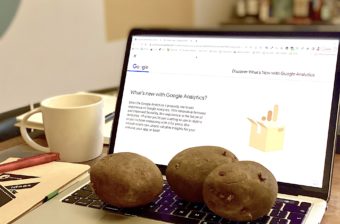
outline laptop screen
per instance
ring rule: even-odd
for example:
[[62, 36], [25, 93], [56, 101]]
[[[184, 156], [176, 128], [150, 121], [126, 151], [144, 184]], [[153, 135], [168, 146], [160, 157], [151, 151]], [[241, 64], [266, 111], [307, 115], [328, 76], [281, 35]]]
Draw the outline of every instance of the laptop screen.
[[322, 188], [325, 180], [325, 168], [329, 173], [331, 158], [327, 158], [327, 148], [333, 146], [336, 121], [336, 109], [338, 98], [335, 84], [339, 39], [330, 37], [317, 37], [313, 35], [269, 34], [250, 33], [188, 32], [142, 32], [137, 31], [132, 32], [129, 38], [122, 79], [111, 142], [111, 152], [133, 152], [147, 157], [157, 164], [166, 166], [173, 156], [184, 149], [195, 146], [210, 145], [223, 147], [231, 151], [241, 160], [252, 160], [261, 163], [271, 171], [279, 182], [291, 184]]

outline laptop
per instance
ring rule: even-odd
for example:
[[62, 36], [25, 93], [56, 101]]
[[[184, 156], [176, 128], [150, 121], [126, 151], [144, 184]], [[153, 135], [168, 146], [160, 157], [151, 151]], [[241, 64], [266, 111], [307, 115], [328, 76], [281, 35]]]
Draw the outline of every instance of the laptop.
[[[212, 145], [223, 147], [231, 151], [241, 160], [252, 160], [260, 163], [269, 169], [277, 179], [279, 187], [278, 199], [271, 211], [263, 219], [248, 223], [320, 223], [325, 212], [330, 195], [339, 95], [339, 34], [333, 33], [258, 31], [247, 32], [204, 30], [134, 29], [129, 34], [110, 142], [109, 153], [124, 152], [134, 152], [149, 158], [160, 167], [163, 172], [171, 158], [184, 149], [196, 146]], [[203, 223], [235, 223], [212, 214], [205, 205], [186, 202], [177, 197], [165, 181], [164, 190], [169, 199], [161, 199], [165, 194], [160, 195], [154, 202], [141, 208], [126, 210], [103, 204], [94, 197], [83, 193], [88, 190], [89, 177], [86, 177], [51, 200], [19, 219], [17, 223]]]

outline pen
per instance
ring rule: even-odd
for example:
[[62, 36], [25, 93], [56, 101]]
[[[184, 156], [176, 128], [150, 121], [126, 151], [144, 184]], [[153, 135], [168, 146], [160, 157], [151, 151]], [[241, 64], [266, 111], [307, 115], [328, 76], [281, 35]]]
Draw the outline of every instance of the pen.
[[20, 169], [42, 164], [58, 160], [60, 159], [59, 154], [60, 153], [49, 152], [51, 153], [46, 153], [30, 157], [24, 158], [19, 159], [15, 161], [6, 163], [4, 164], [0, 164], [0, 174], [6, 172]]
[[43, 200], [43, 203], [46, 202], [59, 194], [59, 191], [57, 190], [52, 192], [46, 196], [45, 197]]
[[111, 113], [110, 113], [106, 115], [105, 116], [105, 123], [109, 122], [109, 121], [113, 120], [115, 113], [113, 112]]

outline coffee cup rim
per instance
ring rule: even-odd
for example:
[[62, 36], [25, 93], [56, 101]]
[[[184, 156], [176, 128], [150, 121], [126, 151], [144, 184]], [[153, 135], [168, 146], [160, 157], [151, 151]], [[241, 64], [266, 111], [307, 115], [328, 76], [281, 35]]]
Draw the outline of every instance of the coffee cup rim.
[[[57, 109], [70, 109], [83, 108], [90, 107], [103, 102], [103, 98], [100, 96], [95, 94], [85, 93], [81, 93], [77, 94], [73, 93], [74, 94], [65, 94], [54, 96], [51, 97], [43, 100], [40, 104], [41, 107]], [[76, 106], [56, 106], [50, 105], [51, 102], [66, 97], [91, 97], [93, 100], [93, 102], [82, 105]]]

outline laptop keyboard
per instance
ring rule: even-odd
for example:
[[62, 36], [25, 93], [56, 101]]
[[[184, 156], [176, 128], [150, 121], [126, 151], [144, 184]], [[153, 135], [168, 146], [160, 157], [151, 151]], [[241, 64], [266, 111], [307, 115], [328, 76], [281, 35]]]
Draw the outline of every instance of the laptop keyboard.
[[102, 209], [111, 212], [120, 214], [137, 216], [159, 220], [171, 223], [188, 224], [269, 224], [301, 224], [306, 214], [311, 206], [311, 203], [297, 201], [277, 198], [275, 204], [267, 215], [257, 220], [249, 222], [237, 222], [228, 220], [218, 216], [212, 212], [202, 203], [194, 203], [185, 201], [177, 197], [175, 193], [171, 190], [169, 185], [165, 181], [163, 191], [154, 202], [144, 206], [135, 208], [119, 208], [102, 202], [96, 195], [89, 184], [84, 186], [63, 199], [62, 202], [73, 204], [81, 206], [85, 206], [96, 209]]

